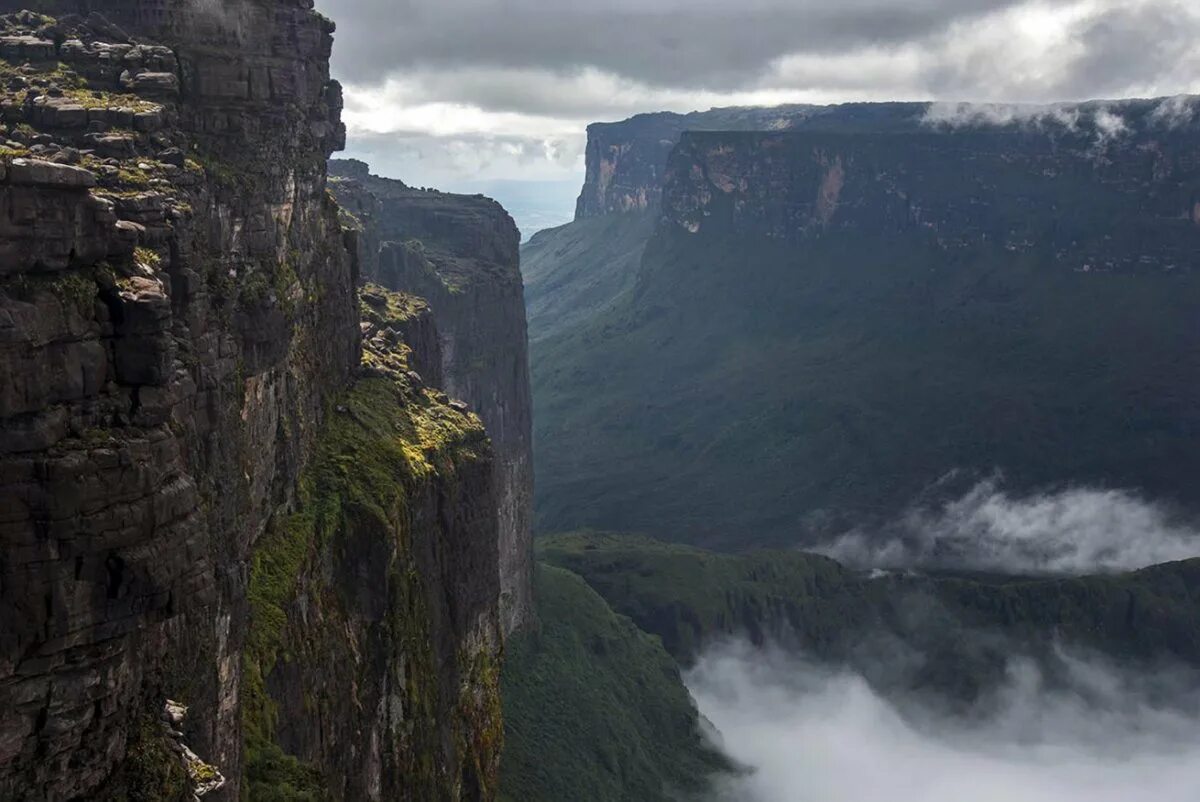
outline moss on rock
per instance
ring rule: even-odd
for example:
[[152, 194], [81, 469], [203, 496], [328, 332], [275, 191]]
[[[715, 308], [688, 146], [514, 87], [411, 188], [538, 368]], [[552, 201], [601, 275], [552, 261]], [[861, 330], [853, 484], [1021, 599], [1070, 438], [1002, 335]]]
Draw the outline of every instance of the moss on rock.
[[[405, 349], [399, 342], [389, 355], [368, 347], [363, 364], [386, 358], [395, 364], [394, 374], [360, 379], [329, 406], [313, 455], [300, 478], [295, 512], [277, 515], [255, 547], [249, 585], [251, 623], [244, 650], [243, 723], [246, 742], [246, 791], [249, 799], [314, 800], [339, 797], [340, 778], [330, 778], [321, 768], [286, 753], [279, 741], [281, 702], [272, 695], [273, 672], [299, 679], [305, 715], [364, 703], [358, 696], [370, 681], [357, 673], [371, 659], [362, 652], [382, 647], [394, 683], [388, 703], [393, 740], [384, 746], [384, 761], [397, 766], [418, 798], [486, 798], [470, 791], [494, 788], [500, 747], [499, 686], [493, 643], [486, 639], [462, 643], [458, 660], [462, 674], [454, 699], [446, 700], [437, 653], [427, 583], [437, 581], [418, 570], [417, 541], [439, 535], [422, 527], [442, 524], [416, 521], [417, 509], [435, 482], [452, 501], [456, 477], [470, 466], [490, 459], [490, 447], [477, 417], [450, 406], [442, 392], [414, 386], [404, 378]], [[350, 678], [353, 698], [339, 698], [337, 689], [314, 680], [331, 660]], [[454, 735], [456, 757], [446, 758], [437, 734], [446, 725]], [[408, 301], [384, 292], [383, 307], [397, 313]], [[385, 606], [379, 621], [364, 620], [363, 604]], [[355, 564], [365, 551], [386, 565]], [[452, 723], [439, 719], [447, 704], [457, 712]], [[378, 587], [357, 572], [378, 572]], [[354, 583], [361, 580], [373, 585], [365, 590]], [[355, 582], [339, 578], [349, 571]]]

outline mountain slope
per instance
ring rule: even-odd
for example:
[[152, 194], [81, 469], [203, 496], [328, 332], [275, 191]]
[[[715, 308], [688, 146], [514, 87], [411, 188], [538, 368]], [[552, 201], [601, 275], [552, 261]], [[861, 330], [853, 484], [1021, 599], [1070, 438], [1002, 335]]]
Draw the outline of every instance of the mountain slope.
[[1200, 178], [1193, 156], [1197, 130], [1159, 124], [1153, 101], [1123, 107], [1128, 133], [1100, 147], [1097, 129], [984, 128], [881, 132], [689, 133], [674, 150], [665, 177], [662, 215], [631, 288], [593, 316], [539, 339], [533, 362], [538, 475], [536, 526], [543, 532], [586, 526], [644, 532], [720, 547], [805, 542], [834, 530], [886, 522], [939, 482], [952, 493], [1000, 470], [1017, 492], [1076, 483], [1136, 488], [1196, 508], [1200, 500], [1186, 477], [1200, 467], [1200, 416], [1189, 400], [1200, 388], [1195, 366], [1200, 340], [1191, 311], [1199, 300]]
[[515, 634], [508, 642], [501, 682], [506, 733], [501, 769], [501, 799], [516, 802], [553, 802], [581, 798], [594, 802], [658, 802], [676, 798], [675, 793], [694, 794], [706, 787], [709, 775], [726, 767], [726, 763], [702, 741], [697, 713], [673, 662], [656, 639], [637, 629], [626, 617], [617, 614], [577, 576], [556, 566], [538, 565], [535, 571], [535, 593], [541, 626]]
[[540, 341], [561, 333], [593, 317], [624, 291], [631, 287], [640, 264], [645, 245], [653, 231], [654, 215], [648, 212], [631, 212], [586, 219], [537, 233], [520, 251], [532, 351]]

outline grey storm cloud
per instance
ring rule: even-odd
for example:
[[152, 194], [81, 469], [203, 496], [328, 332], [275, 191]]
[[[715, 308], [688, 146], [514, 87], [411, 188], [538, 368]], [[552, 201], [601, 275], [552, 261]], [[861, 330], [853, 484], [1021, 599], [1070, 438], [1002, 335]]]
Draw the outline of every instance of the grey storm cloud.
[[[654, 110], [687, 111], [725, 105], [862, 100], [913, 100], [1047, 103], [1102, 98], [1184, 94], [1200, 92], [1200, 7], [1177, 0], [474, 0], [316, 0], [319, 9], [337, 23], [333, 60], [334, 75], [345, 83], [351, 153], [365, 157], [368, 147], [398, 165], [400, 176], [459, 177], [486, 171], [489, 178], [525, 176], [534, 167], [542, 179], [579, 172], [585, 124]], [[371, 135], [391, 136], [392, 149], [365, 139]]]
[[1091, 19], [1079, 36], [1083, 50], [1070, 73], [1070, 84], [1063, 87], [1063, 91], [1072, 95], [1091, 94], [1107, 94], [1120, 91], [1132, 74], [1153, 81], [1183, 70], [1194, 71], [1200, 64], [1196, 38], [1200, 28], [1194, 7], [1170, 3], [1135, 9], [1120, 7], [1112, 9]]
[[339, 23], [339, 39], [354, 41], [352, 47], [340, 48], [335, 55], [336, 66], [348, 81], [371, 82], [383, 72], [431, 66], [485, 66], [563, 70], [592, 67], [651, 85], [691, 88], [734, 89], [762, 74], [774, 59], [796, 52], [834, 52], [871, 45], [899, 44], [937, 33], [949, 24], [1017, 4], [1012, 0], [838, 0], [692, 0], [508, 0], [325, 0], [322, 8]]

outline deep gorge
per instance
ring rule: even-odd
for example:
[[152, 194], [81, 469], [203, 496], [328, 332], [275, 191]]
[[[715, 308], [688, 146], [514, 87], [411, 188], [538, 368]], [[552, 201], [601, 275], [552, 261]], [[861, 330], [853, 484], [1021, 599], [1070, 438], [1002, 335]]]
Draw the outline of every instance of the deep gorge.
[[[576, 220], [522, 242], [513, 218], [494, 199], [417, 187], [347, 157], [343, 89], [330, 72], [337, 27], [307, 0], [46, 0], [0, 0], [0, 802], [459, 802], [778, 802], [778, 777], [790, 793], [858, 788], [837, 775], [805, 777], [791, 756], [756, 764], [755, 720], [817, 697], [833, 723], [869, 707], [868, 727], [827, 731], [830, 742], [899, 722], [991, 721], [1021, 700], [1119, 705], [1200, 727], [1190, 694], [1200, 659], [1195, 391], [1200, 119], [1178, 98], [1077, 104], [1025, 119], [944, 118], [928, 103], [864, 103], [649, 114], [589, 127]], [[1019, 671], [1038, 677], [1039, 693], [1011, 695]], [[718, 733], [697, 698], [732, 724]]]

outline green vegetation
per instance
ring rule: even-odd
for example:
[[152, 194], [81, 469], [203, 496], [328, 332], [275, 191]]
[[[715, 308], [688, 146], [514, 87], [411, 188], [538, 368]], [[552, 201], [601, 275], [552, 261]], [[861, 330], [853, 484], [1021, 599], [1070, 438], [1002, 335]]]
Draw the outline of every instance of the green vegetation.
[[86, 316], [91, 316], [92, 305], [98, 293], [98, 281], [103, 280], [103, 272], [110, 269], [104, 262], [97, 265], [53, 274], [17, 274], [0, 281], [0, 290], [26, 301], [32, 300], [39, 292], [48, 292], [64, 304], [75, 309]]
[[401, 323], [429, 310], [428, 305], [422, 298], [406, 293], [388, 291], [375, 284], [367, 283], [359, 291], [361, 316], [363, 320], [376, 325], [383, 325], [390, 322]]
[[686, 665], [707, 644], [733, 635], [801, 650], [810, 656], [852, 665], [880, 686], [902, 686], [970, 701], [1002, 679], [1009, 660], [1016, 655], [1047, 656], [1062, 644], [1136, 660], [1169, 659], [1200, 667], [1200, 559], [1161, 565], [1122, 575], [1043, 579], [1014, 577], [895, 574], [875, 577], [849, 570], [824, 557], [802, 553], [765, 551], [731, 555], [637, 537], [598, 533], [577, 533], [541, 539], [538, 545], [539, 558], [581, 575], [616, 611], [629, 616], [643, 630], [659, 635], [669, 652]]
[[541, 340], [567, 331], [594, 316], [632, 286], [641, 262], [642, 253], [653, 229], [655, 215], [649, 212], [608, 215], [584, 220], [539, 232], [521, 248], [521, 265], [531, 340]]
[[148, 714], [139, 718], [130, 731], [125, 760], [117, 777], [117, 791], [103, 795], [107, 802], [187, 802], [192, 799], [192, 784], [182, 761], [167, 742], [160, 723], [154, 716]]
[[[282, 755], [273, 743], [275, 705], [266, 692], [265, 680], [281, 656], [297, 656], [304, 644], [289, 644], [288, 615], [300, 579], [335, 539], [348, 537], [356, 531], [406, 532], [405, 512], [410, 482], [453, 460], [473, 459], [484, 440], [467, 417], [450, 410], [440, 410], [428, 395], [408, 405], [401, 403], [396, 385], [387, 379], [358, 381], [338, 402], [345, 412], [330, 412], [314, 458], [301, 477], [299, 512], [276, 520], [255, 548], [248, 596], [253, 614], [245, 648], [243, 705], [247, 750], [247, 779], [252, 783], [266, 783], [281, 772], [295, 773], [297, 787], [305, 787], [312, 769]], [[313, 632], [299, 637], [317, 638]]]
[[[410, 761], [414, 788], [434, 788], [449, 780], [435, 770], [438, 685], [423, 584], [411, 543], [409, 500], [431, 477], [452, 477], [462, 466], [485, 457], [489, 446], [477, 418], [449, 408], [434, 390], [415, 391], [389, 378], [360, 380], [330, 405], [311, 460], [300, 476], [297, 512], [276, 517], [254, 547], [248, 594], [252, 616], [244, 650], [243, 725], [246, 742], [245, 778], [247, 799], [275, 802], [310, 802], [328, 798], [329, 791], [315, 767], [284, 753], [276, 739], [280, 703], [270, 696], [268, 679], [279, 664], [320, 664], [331, 655], [355, 653], [366, 646], [358, 641], [349, 615], [360, 588], [331, 581], [326, 569], [351, 553], [366, 552], [394, 555], [379, 566], [381, 586], [371, 591], [389, 604], [380, 635], [398, 650], [391, 658], [404, 668], [402, 703], [412, 740], [392, 745], [400, 761]], [[494, 775], [494, 760], [500, 744], [497, 670], [487, 660], [471, 661], [471, 701], [459, 700], [457, 733], [474, 732], [479, 740], [461, 743], [460, 757], [481, 785]], [[305, 687], [305, 711], [338, 703], [324, 686]], [[304, 623], [294, 621], [299, 597], [304, 598]], [[403, 304], [400, 298], [383, 298], [386, 307]]]
[[35, 76], [27, 76], [9, 61], [0, 58], [0, 80], [6, 81], [15, 77], [37, 77], [49, 80], [63, 92], [61, 97], [69, 102], [90, 109], [103, 109], [114, 108], [127, 109], [133, 112], [145, 112], [158, 111], [162, 109], [159, 104], [144, 100], [135, 94], [94, 89], [85, 77], [80, 75], [64, 62], [42, 62], [36, 65], [39, 69]]
[[1197, 349], [1194, 319], [1200, 272], [1077, 273], [1044, 250], [1012, 254], [999, 248], [946, 252], [919, 234], [834, 233], [797, 244], [716, 231], [694, 236], [660, 230], [648, 245], [633, 286], [564, 331], [531, 315], [531, 355], [537, 476], [536, 530], [544, 532], [588, 527], [641, 532], [718, 548], [792, 545], [812, 535], [893, 517], [951, 471], [958, 471], [957, 494], [999, 468], [1015, 493], [1067, 482], [1127, 487], [1182, 501], [1196, 497], [1191, 477], [1200, 471], [1198, 374], [1180, 369]]
[[[539, 559], [567, 569], [585, 578], [618, 612], [630, 616], [639, 627], [660, 636], [667, 651], [686, 664], [710, 640], [724, 634], [747, 634], [759, 641], [766, 637], [775, 617], [795, 611], [794, 619], [808, 612], [803, 605], [810, 600], [833, 599], [848, 585], [857, 583], [856, 574], [823, 556], [796, 552], [757, 551], [733, 556], [637, 536], [590, 532], [582, 532], [542, 538], [536, 544]], [[852, 622], [825, 607], [820, 615], [804, 616], [807, 636], [825, 640]]]
[[157, 269], [161, 263], [162, 259], [160, 254], [152, 249], [138, 245], [134, 250], [134, 260], [140, 266], [151, 269]]
[[672, 792], [696, 794], [706, 786], [708, 777], [725, 767], [723, 760], [706, 746], [699, 731], [697, 713], [674, 664], [656, 639], [638, 630], [627, 618], [614, 614], [600, 597], [578, 577], [557, 567], [539, 565], [535, 572], [535, 591], [540, 620], [539, 629], [518, 634], [508, 641], [502, 680], [506, 746], [501, 765], [501, 799], [505, 802], [558, 802], [575, 799], [591, 802], [655, 802], [673, 799]]
[[327, 802], [330, 796], [317, 770], [312, 766], [284, 753], [274, 742], [248, 735], [245, 757], [247, 765], [243, 798], [251, 802]]

